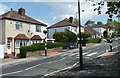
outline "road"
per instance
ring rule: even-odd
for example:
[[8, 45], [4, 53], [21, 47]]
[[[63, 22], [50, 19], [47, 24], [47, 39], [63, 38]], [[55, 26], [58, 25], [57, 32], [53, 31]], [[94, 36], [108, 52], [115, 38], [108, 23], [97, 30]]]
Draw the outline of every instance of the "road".
[[[58, 71], [66, 69], [72, 67], [79, 62], [79, 50], [77, 49], [72, 49], [74, 50], [69, 50], [66, 52], [62, 54], [55, 56], [47, 58], [40, 60], [38, 60], [30, 62], [25, 63], [12, 66], [6, 67], [3, 66], [2, 69], [2, 75], [0, 76], [46, 76], [55, 72], [59, 72]], [[83, 56], [84, 60], [87, 60], [95, 58], [100, 55], [104, 53], [109, 51], [110, 49], [110, 44], [108, 43], [104, 43], [100, 45], [93, 46], [83, 49]], [[113, 48], [116, 48], [118, 45], [119, 44], [118, 41], [114, 41], [112, 44]]]

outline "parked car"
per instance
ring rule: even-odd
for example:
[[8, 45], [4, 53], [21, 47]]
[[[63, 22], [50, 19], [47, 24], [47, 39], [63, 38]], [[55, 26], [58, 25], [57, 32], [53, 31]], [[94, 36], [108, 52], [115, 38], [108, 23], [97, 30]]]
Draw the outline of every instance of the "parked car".
[[111, 39], [107, 39], [107, 43], [112, 43], [113, 40]]
[[66, 43], [68, 44], [64, 44], [62, 48], [65, 49], [72, 49], [76, 48], [75, 44], [74, 44]]
[[105, 39], [101, 39], [101, 41], [107, 42], [107, 40]]

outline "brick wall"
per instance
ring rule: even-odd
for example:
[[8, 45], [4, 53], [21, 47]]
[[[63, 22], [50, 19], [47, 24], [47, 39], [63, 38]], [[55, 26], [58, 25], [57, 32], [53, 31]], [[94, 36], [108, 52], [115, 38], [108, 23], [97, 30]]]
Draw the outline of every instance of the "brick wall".
[[[26, 56], [29, 57], [33, 56], [37, 56], [44, 55], [45, 54], [45, 50], [41, 50], [39, 51], [31, 52], [27, 52]], [[62, 47], [60, 47], [56, 48], [48, 49], [47, 52], [48, 53], [58, 52], [62, 50]]]

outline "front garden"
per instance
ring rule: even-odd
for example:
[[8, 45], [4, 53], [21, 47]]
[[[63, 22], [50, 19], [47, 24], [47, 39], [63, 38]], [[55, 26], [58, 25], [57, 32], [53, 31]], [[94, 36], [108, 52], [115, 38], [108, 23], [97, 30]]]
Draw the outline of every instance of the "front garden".
[[[36, 43], [38, 44], [34, 44], [29, 46], [25, 46], [20, 48], [20, 53], [17, 54], [17, 57], [21, 58], [25, 58], [28, 51], [29, 52], [33, 52], [43, 50], [45, 50], [45, 43]], [[64, 46], [63, 45], [63, 43], [47, 43], [47, 49], [55, 48], [60, 47]]]

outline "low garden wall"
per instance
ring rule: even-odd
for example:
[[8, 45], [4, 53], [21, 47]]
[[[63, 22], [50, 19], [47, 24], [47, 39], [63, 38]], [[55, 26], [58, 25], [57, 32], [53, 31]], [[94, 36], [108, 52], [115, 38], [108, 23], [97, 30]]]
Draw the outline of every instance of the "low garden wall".
[[[26, 53], [26, 57], [37, 56], [44, 55], [45, 54], [45, 50], [38, 50], [40, 51], [28, 52]], [[62, 50], [62, 47], [58, 47], [56, 48], [48, 49], [47, 52], [48, 53], [58, 52]]]

